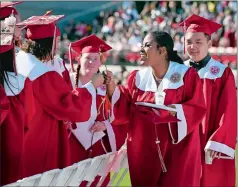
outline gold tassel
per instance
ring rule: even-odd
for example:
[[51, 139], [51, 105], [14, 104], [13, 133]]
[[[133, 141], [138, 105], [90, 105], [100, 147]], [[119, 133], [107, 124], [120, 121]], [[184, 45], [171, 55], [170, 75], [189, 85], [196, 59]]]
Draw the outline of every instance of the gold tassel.
[[167, 172], [167, 170], [163, 159], [160, 147], [159, 143], [160, 145], [160, 141], [158, 140], [155, 141], [157, 146], [158, 154], [161, 164], [161, 166], [163, 173]]

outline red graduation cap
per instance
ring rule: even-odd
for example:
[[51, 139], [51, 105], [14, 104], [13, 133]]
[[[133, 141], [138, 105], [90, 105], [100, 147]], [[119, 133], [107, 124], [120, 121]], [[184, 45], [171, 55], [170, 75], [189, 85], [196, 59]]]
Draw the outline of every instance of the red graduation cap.
[[12, 49], [13, 49], [13, 62], [14, 68], [16, 75], [17, 75], [15, 63], [15, 56], [14, 39], [15, 27], [16, 23], [16, 19], [12, 13], [10, 16], [5, 18], [5, 19], [1, 21], [1, 34], [0, 32], [1, 37], [0, 44], [0, 53], [4, 53]]
[[0, 5], [0, 18], [3, 18], [8, 17], [13, 13], [15, 15], [19, 14], [18, 13], [14, 7], [11, 6], [22, 3], [22, 1], [17, 1], [19, 2], [1, 2]]
[[69, 59], [73, 73], [74, 71], [74, 69], [72, 61], [72, 53], [71, 49], [72, 49], [79, 54], [90, 53], [103, 53], [107, 51], [112, 49], [112, 47], [108, 45], [105, 41], [99, 38], [94, 34], [87, 37], [85, 37], [77, 41], [70, 43], [69, 50]]
[[55, 22], [63, 18], [65, 16], [63, 15], [47, 15], [51, 13], [51, 11], [49, 11], [49, 12], [42, 16], [33, 16], [24, 21], [17, 24], [17, 26], [25, 26], [27, 27], [26, 38], [33, 40], [36, 39], [41, 39], [51, 37], [53, 37], [52, 53], [52, 57], [54, 56], [55, 44], [55, 38], [57, 34], [57, 29], [59, 34], [59, 29], [56, 27]]
[[[56, 27], [56, 36], [60, 36], [61, 34], [61, 33], [58, 27]], [[47, 16], [51, 14], [53, 11], [54, 10], [50, 10], [46, 12], [43, 16]], [[27, 36], [30, 35], [31, 37], [31, 32], [28, 31], [27, 33], [26, 31], [25, 38], [30, 39], [32, 39]], [[24, 28], [20, 28], [23, 30], [23, 29], [27, 29], [27, 26], [22, 27]], [[52, 23], [53, 25], [55, 24], [53, 23]]]
[[210, 36], [211, 36], [211, 34], [215, 32], [222, 27], [222, 25], [212, 21], [204, 18], [194, 14], [188, 18], [178, 25], [184, 27], [185, 31], [188, 32], [202, 32]]
[[31, 40], [37, 39], [41, 39], [49, 37], [54, 37], [57, 30], [55, 23], [57, 21], [63, 18], [65, 16], [63, 15], [45, 15], [43, 16], [33, 16], [24, 21], [17, 24], [17, 26], [27, 26], [27, 30], [26, 35], [28, 39], [33, 39]]
[[[204, 18], [194, 14], [193, 15], [189, 17], [181, 23], [178, 25], [184, 28], [184, 33], [187, 32], [202, 32], [210, 36], [215, 32], [222, 27], [222, 25], [212, 21]], [[184, 35], [184, 47], [185, 47], [185, 33]], [[184, 48], [184, 52], [185, 52], [185, 48]]]
[[[56, 37], [61, 36], [61, 33], [59, 28], [57, 26], [56, 28]], [[47, 11], [44, 15], [44, 16], [51, 15], [51, 14], [53, 11], [54, 10], [51, 10]]]

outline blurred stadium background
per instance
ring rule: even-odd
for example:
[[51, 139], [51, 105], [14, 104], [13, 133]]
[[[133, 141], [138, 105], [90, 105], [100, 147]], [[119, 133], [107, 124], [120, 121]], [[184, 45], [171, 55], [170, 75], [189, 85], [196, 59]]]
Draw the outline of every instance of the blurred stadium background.
[[33, 15], [41, 15], [50, 10], [54, 10], [53, 14], [66, 14], [65, 18], [59, 21], [58, 25], [61, 29], [62, 34], [61, 39], [59, 55], [68, 63], [68, 46], [70, 41], [74, 41], [88, 35], [95, 33], [100, 37], [107, 41], [113, 48], [108, 54], [108, 59], [107, 64], [112, 65], [111, 70], [115, 72], [116, 78], [119, 84], [124, 84], [129, 71], [134, 68], [129, 66], [136, 66], [139, 59], [138, 51], [144, 35], [151, 29], [156, 28], [170, 33], [174, 40], [175, 44], [175, 48], [183, 59], [189, 58], [183, 52], [183, 28], [177, 28], [177, 24], [193, 13], [215, 21], [224, 26], [212, 37], [213, 47], [209, 50], [212, 56], [233, 69], [234, 74], [236, 74], [237, 62], [237, 35], [236, 31], [237, 25], [237, 1], [212, 1], [208, 2], [204, 1], [139, 1], [136, 2], [132, 1], [127, 2], [121, 1], [78, 1], [72, 2], [60, 1], [56, 2], [38, 1], [31, 2], [25, 2], [16, 6], [19, 11], [22, 19], [26, 18]]

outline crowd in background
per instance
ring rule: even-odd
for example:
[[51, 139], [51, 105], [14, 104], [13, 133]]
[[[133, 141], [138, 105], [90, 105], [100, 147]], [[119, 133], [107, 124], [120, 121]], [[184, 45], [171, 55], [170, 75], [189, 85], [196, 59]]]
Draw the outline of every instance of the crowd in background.
[[[237, 11], [237, 1], [203, 2], [194, 2], [190, 1], [182, 2], [169, 1], [151, 2], [146, 2], [143, 9], [139, 13], [135, 2], [131, 1], [132, 2], [123, 2], [121, 7], [116, 10], [105, 12], [101, 11], [99, 15], [94, 19], [91, 25], [85, 23], [81, 21], [70, 20], [63, 28], [60, 55], [65, 59], [66, 63], [68, 59], [68, 46], [70, 41], [76, 40], [94, 33], [103, 39], [113, 47], [108, 58], [111, 63], [117, 65], [121, 65], [125, 62], [136, 64], [139, 58], [138, 54], [144, 35], [149, 31], [156, 28], [168, 32], [173, 37], [175, 45], [174, 48], [184, 60], [188, 57], [183, 52], [183, 28], [179, 28], [178, 24], [193, 13], [214, 21], [223, 25], [222, 29], [212, 36], [213, 49], [212, 47], [209, 52], [216, 54], [216, 57], [221, 61], [228, 64], [232, 68], [236, 69], [236, 45], [237, 37], [236, 33]], [[229, 54], [223, 58], [220, 54]], [[127, 75], [126, 71], [122, 68], [123, 74]]]

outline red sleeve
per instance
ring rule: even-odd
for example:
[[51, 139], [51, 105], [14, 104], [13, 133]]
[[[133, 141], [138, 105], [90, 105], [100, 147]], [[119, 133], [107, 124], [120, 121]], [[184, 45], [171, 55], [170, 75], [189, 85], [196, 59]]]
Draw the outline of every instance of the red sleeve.
[[24, 88], [21, 94], [19, 94], [19, 98], [24, 107], [24, 112], [26, 116], [26, 120], [27, 119], [25, 123], [25, 126], [28, 130], [31, 121], [34, 115], [36, 110], [35, 101], [32, 88], [32, 83], [28, 77], [25, 81], [24, 86]]
[[136, 72], [138, 71], [133, 71], [128, 78], [127, 86], [125, 87], [121, 85], [116, 88], [116, 90], [115, 90], [111, 100], [112, 106], [112, 111], [111, 120], [113, 125], [120, 125], [127, 124], [129, 121], [130, 107], [132, 100], [133, 92], [135, 89], [135, 80]]
[[62, 78], [57, 72], [49, 72], [36, 79], [33, 83], [33, 88], [34, 96], [39, 103], [44, 109], [46, 111], [55, 118], [59, 120], [76, 122], [87, 121], [90, 117], [90, 110], [93, 97], [96, 98], [96, 91], [91, 83], [86, 84], [84, 88], [77, 88], [76, 90], [70, 91], [68, 86]]
[[62, 72], [63, 78], [68, 85], [69, 85], [70, 89], [73, 89], [72, 84], [70, 78], [69, 72], [65, 65], [64, 61], [63, 64], [63, 65], [65, 69], [66, 70]]
[[0, 126], [1, 126], [7, 115], [9, 111], [10, 104], [5, 92], [3, 87], [2, 86], [1, 84], [0, 86]]
[[199, 76], [194, 68], [189, 68], [185, 74], [183, 79], [184, 81], [183, 95], [183, 99], [181, 103], [177, 104], [173, 104], [176, 106], [177, 112], [177, 118], [182, 121], [176, 123], [178, 124], [176, 125], [171, 125], [172, 131], [172, 133], [177, 135], [176, 142], [177, 143], [181, 141], [195, 129], [199, 127], [206, 112], [206, 109], [204, 96], [203, 91], [202, 82]]
[[234, 76], [230, 68], [226, 68], [224, 72], [222, 77], [223, 85], [222, 89], [220, 93], [220, 98], [218, 101], [216, 117], [215, 122], [215, 127], [214, 132], [211, 136], [205, 148], [205, 149], [209, 149], [220, 152], [224, 154], [234, 158], [236, 145], [237, 129], [237, 103], [236, 88]]

